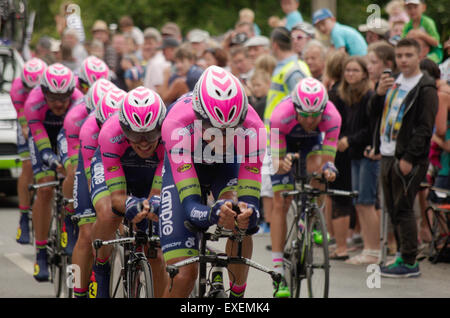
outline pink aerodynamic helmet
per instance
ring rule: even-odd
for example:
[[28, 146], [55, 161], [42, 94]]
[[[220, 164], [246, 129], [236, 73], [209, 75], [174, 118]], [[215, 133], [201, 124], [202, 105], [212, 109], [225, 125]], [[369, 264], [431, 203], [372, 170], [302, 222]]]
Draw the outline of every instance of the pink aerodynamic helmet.
[[80, 85], [85, 85], [88, 87], [92, 86], [96, 81], [102, 78], [109, 80], [110, 78], [110, 71], [108, 67], [104, 61], [100, 59], [95, 56], [88, 56], [82, 63], [81, 67], [79, 71], [79, 76]]
[[47, 67], [47, 64], [39, 58], [33, 58], [25, 63], [21, 75], [21, 79], [24, 85], [29, 88], [33, 88], [40, 84], [43, 75]]
[[106, 79], [102, 78], [98, 80], [89, 88], [87, 95], [86, 93], [85, 98], [85, 102], [88, 113], [89, 113], [96, 109], [99, 105], [102, 98], [105, 94], [108, 91], [116, 87], [113, 83]]
[[68, 68], [60, 63], [56, 63], [51, 65], [47, 67], [42, 77], [41, 82], [41, 87], [44, 94], [50, 93], [54, 94], [63, 95], [71, 95], [75, 89], [75, 77], [72, 71]]
[[127, 93], [122, 103], [122, 106], [119, 112], [119, 120], [123, 131], [128, 139], [134, 142], [138, 142], [144, 140], [148, 142], [153, 142], [160, 138], [161, 132], [161, 127], [166, 114], [166, 107], [162, 99], [157, 93], [150, 89], [141, 86]]
[[248, 99], [241, 83], [234, 75], [222, 68], [217, 66], [210, 66], [204, 72], [198, 81], [193, 91], [193, 108], [198, 117], [204, 121], [207, 125], [218, 128], [222, 128], [235, 127], [241, 124], [245, 120], [248, 109]]
[[291, 94], [292, 101], [297, 112], [300, 113], [322, 113], [324, 110], [328, 102], [328, 94], [326, 89], [322, 83], [316, 79], [311, 77], [300, 80]]
[[100, 127], [109, 117], [120, 109], [123, 101], [127, 93], [123, 90], [118, 88], [112, 88], [105, 93], [100, 102], [98, 107], [95, 110], [95, 115]]

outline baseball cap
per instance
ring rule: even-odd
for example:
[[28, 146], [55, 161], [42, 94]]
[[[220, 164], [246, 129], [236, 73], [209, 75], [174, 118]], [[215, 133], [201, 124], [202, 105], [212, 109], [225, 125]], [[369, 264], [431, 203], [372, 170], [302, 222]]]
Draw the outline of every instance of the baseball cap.
[[313, 20], [313, 25], [314, 25], [323, 20], [329, 18], [333, 18], [334, 16], [330, 10], [326, 8], [321, 8], [323, 9], [320, 9], [315, 12], [314, 12], [312, 20]]
[[172, 37], [166, 37], [168, 38], [164, 38], [163, 41], [162, 45], [158, 48], [161, 49], [163, 49], [171, 47], [175, 48], [179, 46], [180, 44], [178, 40]]
[[359, 26], [358, 28], [360, 32], [365, 32], [370, 31], [382, 36], [383, 36], [389, 31], [390, 27], [388, 22], [384, 19], [376, 18], [370, 23], [364, 24]]
[[244, 47], [265, 46], [268, 47], [270, 46], [270, 41], [267, 37], [263, 36], [255, 36], [249, 39], [244, 43]]
[[179, 27], [176, 23], [172, 22], [168, 22], [161, 28], [161, 32], [162, 36], [167, 36], [176, 37], [180, 35], [181, 35], [181, 31]]
[[189, 33], [188, 38], [189, 42], [194, 43], [204, 42], [204, 41], [208, 40], [209, 36], [209, 32], [198, 29], [194, 29]]
[[92, 30], [93, 32], [98, 31], [108, 31], [108, 27], [105, 21], [101, 20], [96, 20], [92, 28]]
[[313, 26], [309, 23], [305, 22], [301, 22], [299, 23], [298, 23], [292, 27], [291, 31], [294, 30], [298, 30], [302, 31], [306, 34], [312, 38], [316, 37], [315, 36], [315, 30]]
[[423, 2], [425, 1], [417, 0], [405, 0], [405, 5], [410, 4], [416, 4], [418, 5], [422, 3]]

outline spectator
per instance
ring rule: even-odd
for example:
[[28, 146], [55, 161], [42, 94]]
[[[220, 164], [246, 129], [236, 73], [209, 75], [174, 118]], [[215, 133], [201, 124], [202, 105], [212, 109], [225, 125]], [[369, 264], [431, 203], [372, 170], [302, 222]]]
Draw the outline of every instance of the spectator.
[[255, 36], [254, 28], [252, 23], [243, 21], [238, 21], [235, 25], [235, 26], [234, 30], [235, 34], [245, 34], [247, 39], [250, 39]]
[[77, 67], [79, 67], [84, 59], [88, 57], [88, 53], [84, 47], [80, 42], [78, 36], [79, 36], [78, 32], [74, 29], [69, 28], [64, 31], [63, 36], [61, 41], [62, 45], [73, 48], [72, 49], [72, 55], [75, 60], [76, 64], [77, 62]]
[[73, 51], [71, 46], [67, 43], [63, 43], [60, 47], [61, 57], [61, 63], [73, 71], [77, 71], [79, 67], [79, 66], [76, 60], [73, 56]]
[[128, 34], [124, 34], [125, 44], [125, 54], [130, 54], [135, 56], [141, 62], [143, 58], [142, 56], [142, 52], [137, 43], [135, 39], [131, 35], [127, 33]]
[[169, 37], [165, 37], [167, 38], [163, 38], [162, 46], [160, 48], [167, 62], [174, 63], [174, 57], [176, 49], [180, 46], [180, 41], [179, 43], [177, 39]]
[[287, 96], [293, 90], [300, 79], [311, 76], [310, 70], [306, 63], [300, 60], [297, 55], [292, 49], [290, 33], [285, 27], [280, 27], [273, 30], [271, 34], [271, 47], [272, 53], [277, 60], [277, 65], [272, 75], [272, 84], [267, 97], [267, 104], [264, 117], [266, 126], [268, 129], [270, 122], [270, 118], [275, 108], [283, 98]]
[[447, 52], [448, 57], [449, 56], [445, 62], [440, 65], [441, 77], [441, 79], [445, 81], [450, 85], [450, 36], [449, 38], [444, 44], [444, 50], [448, 51]]
[[48, 65], [55, 63], [55, 59], [52, 53], [51, 48], [52, 45], [51, 38], [47, 36], [42, 36], [38, 41], [35, 52], [36, 56], [37, 57], [41, 59]]
[[316, 40], [310, 40], [304, 49], [303, 57], [305, 62], [308, 66], [313, 77], [320, 81], [322, 81], [325, 68], [326, 59], [327, 55], [327, 49], [320, 41]]
[[195, 64], [196, 60], [196, 55], [187, 43], [177, 48], [175, 54], [176, 78], [165, 82], [161, 89], [161, 96], [165, 103], [168, 105], [176, 100], [185, 93], [192, 91], [196, 83], [202, 74], [203, 70]]
[[163, 39], [168, 38], [174, 38], [180, 43], [184, 42], [183, 41], [183, 39], [181, 31], [179, 27], [176, 23], [172, 22], [166, 22], [161, 29], [161, 34], [163, 38]]
[[121, 63], [122, 57], [126, 54], [127, 50], [126, 39], [125, 41], [125, 36], [121, 34], [115, 34], [112, 39], [112, 45], [116, 53], [118, 58], [119, 63], [118, 61], [116, 68], [114, 69], [115, 77], [113, 77], [112, 82], [119, 88], [126, 91], [127, 90], [127, 86], [125, 82], [124, 75], [125, 71], [122, 68]]
[[405, 22], [401, 21], [394, 21], [392, 24], [391, 28], [390, 26], [389, 39], [389, 43], [391, 43], [394, 47], [402, 37], [403, 31], [405, 24]]
[[104, 60], [105, 55], [105, 51], [103, 42], [95, 39], [91, 41], [91, 43], [89, 44], [89, 48], [88, 52], [90, 56], [91, 55], [98, 57], [100, 59]]
[[239, 11], [239, 21], [250, 23], [253, 25], [253, 31], [254, 35], [258, 36], [261, 35], [261, 31], [259, 27], [255, 22], [255, 16], [254, 11], [248, 8], [244, 8]]
[[134, 24], [134, 23], [133, 19], [129, 16], [124, 16], [120, 18], [119, 22], [119, 26], [121, 31], [124, 35], [128, 35], [132, 37], [137, 46], [137, 50], [140, 50], [142, 46], [144, 43], [144, 35], [142, 31], [137, 27]]
[[265, 54], [269, 54], [270, 52], [270, 41], [267, 37], [263, 36], [254, 36], [246, 41], [244, 45], [245, 48], [247, 48], [247, 53], [250, 60], [251, 60], [253, 65], [255, 64], [257, 58], [262, 55]]
[[[351, 219], [355, 219], [355, 213], [353, 203], [351, 198], [343, 197], [332, 197], [327, 199], [327, 220], [329, 235], [334, 238], [336, 242], [336, 248], [330, 254], [330, 259], [337, 260], [346, 260], [349, 258], [348, 253], [347, 238], [349, 235], [349, 231]], [[328, 83], [327, 87], [330, 101], [335, 105], [341, 116], [342, 122], [340, 138], [344, 135], [347, 130], [347, 114], [346, 109], [342, 107], [344, 104], [339, 102], [339, 98], [337, 92], [342, 76], [344, 63], [348, 56], [347, 52], [335, 51], [327, 56], [325, 71], [325, 77]], [[351, 161], [348, 149], [344, 151], [337, 151], [335, 159], [335, 165], [339, 172], [335, 182], [331, 183], [330, 187], [337, 190], [352, 191], [351, 178]]]
[[140, 64], [140, 61], [133, 55], [125, 55], [121, 61], [121, 67], [124, 71], [124, 77], [125, 83], [127, 87], [127, 91], [130, 91], [142, 85], [144, 72]]
[[284, 20], [285, 20], [284, 26], [290, 31], [291, 31], [292, 27], [297, 24], [301, 22], [303, 22], [303, 18], [299, 10], [298, 11], [299, 5], [300, 5], [299, 0], [280, 0], [281, 4], [281, 7], [283, 11], [286, 15]]
[[255, 71], [260, 70], [264, 71], [270, 74], [273, 74], [273, 72], [277, 64], [277, 60], [270, 54], [264, 54], [260, 56], [256, 60], [255, 64], [255, 68], [254, 66]]
[[320, 32], [331, 37], [331, 41], [336, 49], [344, 50], [351, 56], [356, 55], [365, 56], [367, 53], [367, 43], [359, 32], [355, 29], [349, 26], [343, 25], [337, 22], [330, 10], [326, 9], [320, 9], [315, 12], [313, 16], [313, 24]]
[[267, 94], [270, 88], [271, 78], [270, 73], [267, 72], [261, 69], [257, 69], [253, 74], [250, 79], [250, 89], [251, 93], [249, 98], [249, 102], [257, 112], [261, 119], [263, 121], [265, 106], [266, 108], [266, 102]]
[[380, 141], [380, 153], [382, 154], [380, 175], [385, 204], [393, 224], [398, 248], [401, 254], [392, 265], [381, 267], [381, 275], [389, 277], [414, 277], [420, 275], [419, 265], [416, 261], [417, 251], [417, 227], [413, 209], [414, 201], [420, 185], [426, 175], [431, 136], [438, 107], [438, 99], [436, 87], [433, 79], [428, 75], [421, 72], [419, 54], [420, 48], [418, 42], [412, 39], [401, 39], [395, 49], [396, 63], [401, 74], [395, 79], [387, 74], [382, 75], [374, 97], [371, 102], [371, 117], [381, 117], [382, 119], [378, 137]]
[[250, 79], [253, 73], [253, 66], [248, 56], [247, 49], [243, 47], [238, 47], [231, 50], [231, 55], [230, 53], [231, 61], [231, 69], [235, 76], [241, 80], [245, 87], [248, 87]]
[[293, 50], [297, 53], [300, 58], [303, 56], [303, 52], [304, 48], [309, 41], [315, 38], [315, 31], [314, 27], [310, 24], [306, 22], [302, 22], [297, 24], [292, 28], [291, 33], [291, 37]]
[[147, 28], [144, 33], [144, 39], [143, 52], [144, 60], [146, 61], [145, 66], [145, 76], [143, 86], [149, 88], [153, 90], [158, 91], [164, 81], [164, 70], [168, 67], [170, 67], [170, 62], [167, 62], [163, 54], [159, 48], [161, 47], [162, 39], [160, 32], [154, 28]]
[[198, 29], [194, 29], [189, 32], [187, 36], [188, 40], [191, 45], [194, 52], [196, 56], [196, 60], [202, 57], [204, 52], [208, 47], [207, 42], [208, 44], [209, 37], [210, 37], [208, 32], [203, 30]]
[[206, 63], [206, 67], [208, 67], [212, 65], [216, 65], [223, 68], [227, 68], [228, 66], [228, 55], [225, 50], [219, 47], [213, 47], [215, 48], [210, 48], [205, 51], [203, 55], [203, 59], [204, 59]]
[[92, 38], [102, 42], [104, 47], [104, 57], [103, 59], [110, 69], [113, 70], [117, 67], [118, 59], [117, 54], [114, 49], [110, 42], [110, 35], [109, 30], [105, 21], [101, 20], [96, 20], [91, 30], [92, 34]]
[[390, 29], [388, 21], [387, 21], [383, 19], [376, 19], [372, 20], [367, 22], [369, 23], [358, 26], [359, 31], [366, 34], [366, 42], [369, 44], [383, 40], [388, 40], [389, 36], [389, 29]]
[[442, 46], [440, 43], [440, 36], [438, 32], [434, 21], [429, 17], [424, 14], [426, 7], [424, 0], [405, 0], [407, 14], [410, 18], [410, 21], [405, 25], [402, 37], [406, 37], [408, 35], [417, 40], [419, 38], [430, 47], [430, 51], [427, 56], [431, 60], [438, 64], [443, 60], [443, 53]]
[[370, 44], [368, 48], [367, 63], [368, 73], [369, 71], [369, 77], [372, 82], [372, 88], [375, 88], [384, 70], [391, 69], [394, 73], [396, 68], [395, 61], [395, 55], [394, 48], [389, 44], [384, 41], [381, 41]]
[[374, 92], [371, 89], [371, 84], [365, 60], [364, 57], [349, 57], [344, 64], [344, 68], [343, 79], [338, 88], [338, 95], [344, 106], [346, 113], [346, 130], [338, 143], [338, 151], [344, 151], [349, 149], [349, 156], [351, 159], [351, 168], [352, 190], [358, 191], [359, 195], [355, 202], [358, 219], [360, 223], [364, 246], [362, 253], [353, 257], [346, 261], [348, 264], [368, 264], [377, 263], [380, 250], [379, 244], [380, 226], [380, 220], [375, 208], [375, 204], [377, 199], [377, 181], [379, 169], [379, 162], [365, 157], [364, 153], [367, 147], [371, 144], [372, 140], [370, 133], [370, 122], [367, 110], [367, 106]]
[[389, 21], [388, 19], [391, 28], [393, 27], [394, 23], [399, 22], [407, 23], [410, 20], [407, 13], [406, 14], [404, 2], [403, 0], [391, 0], [386, 6], [385, 11], [387, 12], [389, 16]]

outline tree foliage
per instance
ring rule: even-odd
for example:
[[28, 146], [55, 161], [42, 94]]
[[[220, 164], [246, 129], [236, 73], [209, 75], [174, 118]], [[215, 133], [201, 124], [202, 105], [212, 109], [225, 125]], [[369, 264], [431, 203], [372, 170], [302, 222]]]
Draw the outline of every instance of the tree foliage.
[[[128, 15], [134, 19], [135, 24], [143, 29], [150, 26], [160, 28], [165, 22], [172, 21], [179, 23], [184, 35], [193, 28], [200, 28], [208, 30], [212, 35], [219, 35], [232, 28], [237, 20], [239, 10], [246, 7], [254, 9], [256, 17], [255, 22], [259, 25], [265, 35], [270, 34], [270, 28], [267, 23], [269, 17], [275, 15], [281, 18], [284, 14], [281, 9], [279, 1], [269, 0], [131, 0], [73, 0], [72, 2], [79, 5], [86, 32], [88, 37], [90, 29], [96, 19], [101, 19], [109, 23], [117, 23], [121, 16]], [[378, 4], [382, 9], [383, 16], [387, 17], [384, 7], [390, 0], [337, 0], [337, 17], [339, 22], [356, 27], [365, 22], [371, 13], [366, 11], [369, 4]], [[61, 4], [66, 0], [43, 1], [39, 0], [29, 0], [29, 10], [36, 10], [37, 16], [35, 24], [35, 34], [33, 39], [45, 34], [57, 37], [54, 16], [59, 13]], [[443, 41], [448, 38], [450, 31], [449, 23], [450, 17], [448, 6], [448, 0], [427, 1], [428, 8], [426, 14], [435, 20]], [[311, 21], [311, 0], [300, 0], [300, 10], [305, 20]]]

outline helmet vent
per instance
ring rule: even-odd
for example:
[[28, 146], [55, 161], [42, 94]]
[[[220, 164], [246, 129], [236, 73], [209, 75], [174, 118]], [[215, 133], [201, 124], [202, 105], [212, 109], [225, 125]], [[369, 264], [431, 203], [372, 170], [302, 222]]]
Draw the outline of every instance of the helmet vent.
[[145, 120], [145, 124], [146, 126], [150, 123], [153, 116], [153, 112], [149, 112], [146, 116]]
[[236, 112], [236, 107], [237, 109], [236, 105], [234, 106], [233, 106], [228, 115], [228, 121], [232, 120]]
[[217, 107], [213, 108], [215, 109], [215, 112], [217, 116], [220, 119], [218, 120], [224, 121], [225, 116], [223, 114], [221, 110]]
[[142, 124], [141, 120], [137, 114], [135, 113], [133, 113], [133, 117], [134, 119], [138, 124], [138, 125], [142, 126]]

